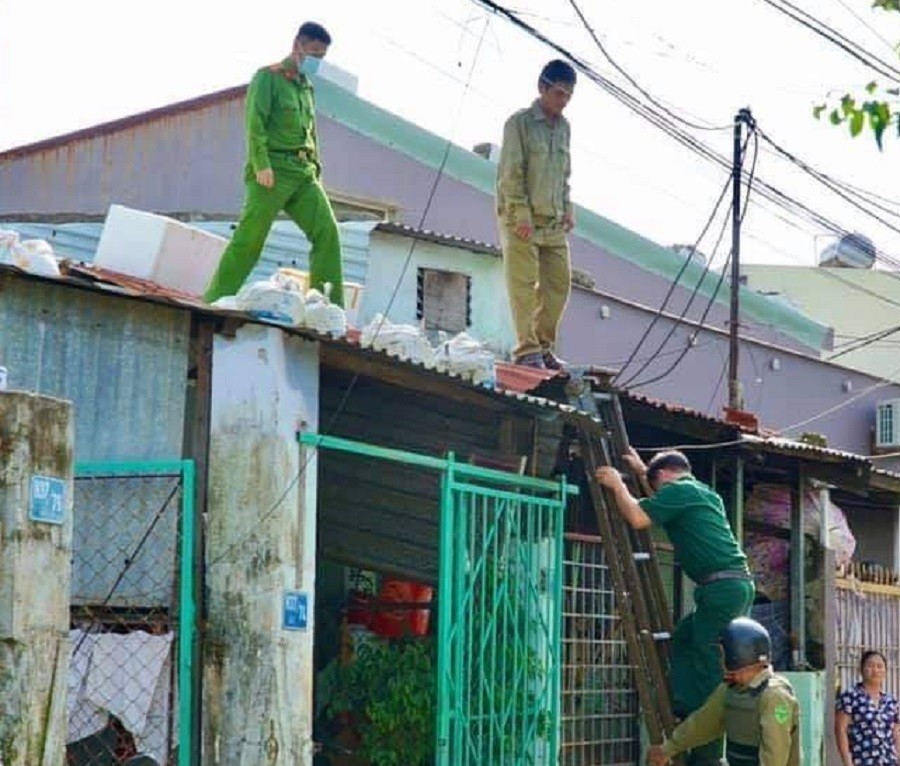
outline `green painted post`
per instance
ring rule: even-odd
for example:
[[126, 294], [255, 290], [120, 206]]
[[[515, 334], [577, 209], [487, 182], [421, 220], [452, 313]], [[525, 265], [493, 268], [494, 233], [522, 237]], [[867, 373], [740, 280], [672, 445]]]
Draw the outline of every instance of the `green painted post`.
[[182, 488], [180, 574], [179, 601], [180, 605], [178, 675], [178, 705], [179, 735], [178, 766], [194, 766], [190, 744], [198, 733], [194, 730], [193, 711], [193, 655], [196, 615], [196, 606], [194, 602], [194, 579], [195, 571], [194, 552], [195, 522], [194, 511], [195, 489], [195, 465], [191, 459], [182, 462]]
[[440, 536], [438, 589], [438, 717], [436, 729], [436, 766], [450, 766], [449, 753], [451, 682], [449, 662], [452, 655], [450, 650], [451, 630], [451, 604], [454, 588], [453, 565], [454, 553], [453, 538], [454, 534], [451, 478], [444, 472], [441, 477]]

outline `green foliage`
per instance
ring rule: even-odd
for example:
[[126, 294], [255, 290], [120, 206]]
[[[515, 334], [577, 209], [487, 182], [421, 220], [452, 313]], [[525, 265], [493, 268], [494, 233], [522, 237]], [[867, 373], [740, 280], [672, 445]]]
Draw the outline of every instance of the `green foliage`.
[[349, 712], [358, 724], [361, 743], [359, 754], [377, 766], [421, 766], [432, 763], [434, 759], [436, 708], [436, 670], [434, 641], [427, 638], [394, 640], [370, 639], [360, 644], [355, 660], [345, 667], [338, 668], [329, 709], [334, 714]]
[[[464, 680], [468, 690], [468, 713], [473, 730], [473, 742], [483, 763], [496, 763], [505, 758], [517, 762], [524, 761], [531, 740], [522, 734], [533, 732], [539, 739], [549, 736], [552, 723], [545, 696], [549, 681], [548, 670], [542, 656], [535, 647], [540, 643], [540, 627], [534, 611], [537, 594], [526, 563], [510, 553], [521, 549], [508, 541], [497, 546], [504, 552], [485, 556], [480, 574], [472, 583], [472, 603], [480, 606], [470, 613], [471, 625], [469, 629], [482, 650], [473, 652], [468, 661], [468, 677]], [[543, 582], [536, 587], [543, 589], [547, 585]]]
[[900, 136], [900, 110], [896, 98], [900, 93], [897, 88], [881, 90], [876, 82], [870, 82], [865, 89], [867, 95], [873, 98], [859, 102], [850, 94], [845, 94], [836, 105], [820, 104], [813, 109], [813, 116], [817, 119], [822, 119], [826, 112], [829, 122], [833, 125], [847, 124], [851, 136], [856, 137], [868, 126], [874, 136], [879, 149], [883, 149], [884, 136], [893, 123], [897, 135]]
[[[836, 126], [846, 123], [852, 138], [860, 135], [868, 126], [875, 139], [879, 149], [883, 149], [883, 140], [891, 125], [895, 126], [896, 134], [900, 138], [900, 104], [898, 100], [900, 88], [881, 88], [877, 82], [872, 81], [864, 88], [867, 99], [859, 101], [850, 94], [845, 94], [837, 104], [819, 104], [813, 108], [814, 119], [821, 120], [826, 112], [829, 123]], [[873, 7], [889, 11], [900, 12], [900, 0], [874, 0]]]

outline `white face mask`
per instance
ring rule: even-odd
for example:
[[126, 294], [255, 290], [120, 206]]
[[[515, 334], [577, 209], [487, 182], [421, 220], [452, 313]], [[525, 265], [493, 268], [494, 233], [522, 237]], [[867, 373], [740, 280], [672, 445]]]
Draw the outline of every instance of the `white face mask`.
[[305, 55], [299, 66], [299, 72], [305, 75], [312, 75], [317, 73], [321, 62], [321, 59], [317, 57], [309, 55]]

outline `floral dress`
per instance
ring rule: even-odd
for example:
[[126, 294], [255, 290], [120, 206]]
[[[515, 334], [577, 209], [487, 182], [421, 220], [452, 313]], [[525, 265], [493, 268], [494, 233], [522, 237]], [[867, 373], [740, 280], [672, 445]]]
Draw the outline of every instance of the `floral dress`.
[[848, 730], [850, 752], [855, 766], [898, 766], [898, 758], [894, 746], [893, 727], [900, 722], [900, 711], [897, 700], [889, 694], [882, 693], [878, 702], [874, 702], [863, 687], [862, 683], [858, 683], [854, 688], [843, 692], [837, 697], [836, 710], [847, 714], [851, 718]]

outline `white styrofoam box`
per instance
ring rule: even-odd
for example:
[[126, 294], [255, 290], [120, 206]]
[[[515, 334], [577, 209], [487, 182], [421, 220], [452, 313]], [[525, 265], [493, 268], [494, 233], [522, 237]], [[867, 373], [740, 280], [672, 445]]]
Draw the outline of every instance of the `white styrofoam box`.
[[96, 265], [133, 276], [154, 281], [160, 285], [199, 296], [203, 294], [216, 269], [228, 240], [167, 217], [114, 204], [109, 208], [95, 258]]

